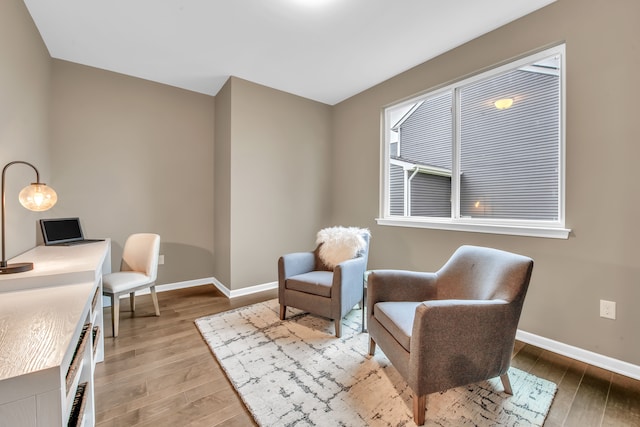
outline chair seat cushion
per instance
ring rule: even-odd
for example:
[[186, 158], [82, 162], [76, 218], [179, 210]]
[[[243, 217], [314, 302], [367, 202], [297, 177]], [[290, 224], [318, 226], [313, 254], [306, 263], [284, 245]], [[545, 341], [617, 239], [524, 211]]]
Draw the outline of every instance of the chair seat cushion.
[[376, 320], [408, 351], [410, 351], [410, 344], [413, 324], [415, 316], [416, 307], [423, 303], [421, 302], [380, 302], [375, 304], [373, 312]]
[[124, 271], [120, 272], [116, 272], [103, 275], [103, 290], [107, 292], [115, 294], [117, 293], [126, 292], [131, 289], [144, 285], [153, 281], [150, 277], [142, 273], [129, 271]]
[[286, 288], [289, 289], [324, 297], [331, 297], [331, 290], [333, 279], [333, 272], [329, 271], [314, 271], [289, 277], [286, 281]]

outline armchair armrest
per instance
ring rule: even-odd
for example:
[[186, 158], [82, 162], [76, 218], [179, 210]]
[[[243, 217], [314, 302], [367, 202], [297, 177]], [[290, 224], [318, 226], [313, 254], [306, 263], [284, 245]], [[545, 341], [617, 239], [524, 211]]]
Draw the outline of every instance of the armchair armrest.
[[433, 299], [437, 297], [437, 290], [436, 286], [437, 278], [436, 273], [410, 271], [404, 270], [372, 270], [368, 277], [367, 286], [367, 306], [369, 313], [373, 313], [372, 308], [375, 303], [383, 301], [423, 301]]
[[364, 278], [364, 273], [366, 269], [366, 258], [362, 257], [357, 257], [342, 262], [335, 266], [333, 271], [332, 294], [340, 295], [340, 298], [332, 298], [332, 304], [335, 304], [334, 309], [336, 313], [346, 313], [357, 303], [363, 300]]
[[508, 302], [503, 300], [433, 300], [424, 302], [416, 308], [412, 336], [420, 339], [412, 339], [410, 345], [410, 369], [415, 369], [417, 373], [415, 386], [429, 384], [429, 390], [415, 390], [420, 393], [429, 393], [501, 375], [509, 368], [518, 320], [513, 318], [513, 312]]
[[334, 286], [345, 282], [346, 281], [358, 281], [362, 288], [366, 266], [366, 259], [361, 257], [357, 257], [342, 262], [335, 266], [334, 271]]
[[315, 256], [313, 252], [299, 252], [295, 253], [292, 253], [281, 256], [278, 261], [278, 276], [280, 281], [282, 282], [288, 278], [296, 275], [310, 272], [314, 270], [315, 266]]
[[362, 299], [362, 294], [361, 296], [363, 286], [364, 274], [366, 267], [366, 259], [361, 257], [357, 257], [342, 262], [335, 266], [333, 273], [333, 283], [332, 287], [338, 292], [344, 293], [346, 290], [346, 286], [351, 285], [350, 287], [358, 287], [359, 298]]

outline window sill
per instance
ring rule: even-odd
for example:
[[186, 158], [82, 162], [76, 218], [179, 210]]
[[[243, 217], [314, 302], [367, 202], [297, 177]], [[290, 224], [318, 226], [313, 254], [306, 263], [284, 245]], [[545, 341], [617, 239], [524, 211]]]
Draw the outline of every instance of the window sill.
[[556, 227], [533, 226], [525, 225], [485, 224], [458, 222], [444, 220], [440, 221], [434, 220], [419, 220], [412, 218], [377, 218], [375, 222], [379, 225], [434, 229], [442, 230], [496, 234], [561, 239], [568, 239], [571, 229]]

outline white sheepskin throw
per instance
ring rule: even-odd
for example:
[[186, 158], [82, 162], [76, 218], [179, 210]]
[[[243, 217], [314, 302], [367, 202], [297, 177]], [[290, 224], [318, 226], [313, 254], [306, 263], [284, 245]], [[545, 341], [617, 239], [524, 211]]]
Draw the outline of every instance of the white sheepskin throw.
[[369, 230], [355, 227], [345, 227], [337, 226], [320, 230], [317, 234], [316, 244], [321, 244], [319, 251], [319, 256], [326, 266], [332, 269], [338, 264], [342, 262], [353, 258], [361, 251], [365, 249], [366, 242], [362, 234], [370, 235]]

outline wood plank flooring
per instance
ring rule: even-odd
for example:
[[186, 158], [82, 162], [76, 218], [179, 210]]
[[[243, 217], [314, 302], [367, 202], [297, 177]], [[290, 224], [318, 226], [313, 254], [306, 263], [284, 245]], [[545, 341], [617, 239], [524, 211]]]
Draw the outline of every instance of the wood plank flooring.
[[[161, 316], [156, 318], [149, 294], [137, 298], [135, 318], [127, 311], [121, 312], [119, 338], [111, 338], [110, 310], [105, 308], [105, 362], [97, 365], [95, 373], [96, 410], [97, 426], [204, 426], [252, 426], [256, 425], [200, 335], [193, 322], [196, 318], [277, 297], [275, 290], [229, 300], [212, 285], [195, 287], [158, 293]], [[640, 382], [518, 341], [514, 350], [513, 366], [557, 383], [559, 389], [545, 423], [546, 427], [565, 426], [595, 427], [604, 426], [640, 426]]]

